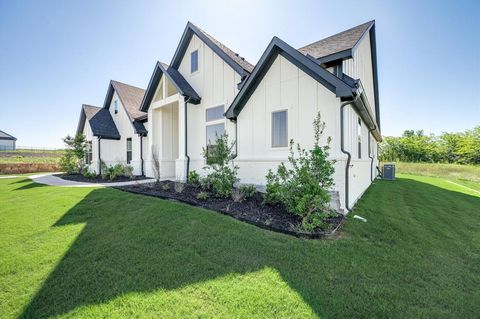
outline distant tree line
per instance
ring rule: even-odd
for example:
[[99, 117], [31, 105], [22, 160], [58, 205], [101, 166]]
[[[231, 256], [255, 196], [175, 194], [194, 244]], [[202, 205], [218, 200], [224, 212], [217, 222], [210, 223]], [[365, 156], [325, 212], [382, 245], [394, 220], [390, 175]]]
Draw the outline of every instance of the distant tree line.
[[473, 129], [458, 133], [447, 133], [445, 132], [440, 135], [425, 135], [422, 129], [417, 131], [411, 130], [405, 131], [401, 137], [384, 137], [383, 141], [379, 146], [380, 156], [380, 160], [385, 162], [390, 161], [417, 162], [451, 163], [466, 164], [480, 164], [480, 125]]

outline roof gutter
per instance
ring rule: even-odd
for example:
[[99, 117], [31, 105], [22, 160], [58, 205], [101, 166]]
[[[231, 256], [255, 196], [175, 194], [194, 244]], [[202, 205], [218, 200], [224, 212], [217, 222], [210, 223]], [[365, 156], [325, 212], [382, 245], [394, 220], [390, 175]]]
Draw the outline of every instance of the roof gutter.
[[360, 80], [358, 80], [358, 88], [352, 92], [354, 97], [353, 104], [363, 121], [367, 124], [369, 130], [378, 142], [382, 142], [382, 136], [371, 113], [371, 108], [367, 98], [362, 84]]

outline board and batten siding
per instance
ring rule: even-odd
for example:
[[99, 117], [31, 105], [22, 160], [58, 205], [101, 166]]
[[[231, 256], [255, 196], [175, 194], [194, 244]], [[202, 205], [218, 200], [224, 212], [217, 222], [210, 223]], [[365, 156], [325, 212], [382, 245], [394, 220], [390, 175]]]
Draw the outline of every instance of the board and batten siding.
[[370, 38], [370, 34], [367, 32], [360, 41], [354, 50], [352, 59], [343, 60], [343, 72], [354, 79], [360, 79], [365, 90], [367, 98], [372, 109], [372, 115], [375, 119], [376, 114], [375, 110], [374, 80], [373, 73], [373, 65], [371, 47]]
[[[232, 68], [198, 37], [193, 35], [187, 48], [184, 56], [179, 66], [178, 70], [201, 97], [201, 103], [197, 105], [188, 104], [188, 153], [190, 157], [190, 170], [195, 170], [202, 173], [205, 162], [202, 156], [202, 149], [206, 144], [206, 109], [223, 105], [225, 112], [238, 92], [237, 84], [241, 81], [240, 75]], [[198, 72], [190, 73], [190, 61], [191, 53], [198, 49]], [[235, 136], [234, 124], [224, 118], [225, 129], [232, 142]], [[183, 122], [183, 115], [179, 120]], [[184, 143], [182, 139], [179, 143]]]
[[[327, 138], [331, 138], [330, 158], [336, 161], [334, 177], [334, 190], [339, 192], [341, 207], [345, 207], [344, 195], [346, 155], [341, 152], [340, 119], [340, 109], [341, 101], [333, 93], [282, 56], [278, 56], [247, 102], [237, 119], [238, 127], [238, 156], [234, 161], [239, 167], [239, 174], [240, 182], [264, 185], [266, 181], [265, 176], [270, 168], [275, 170], [281, 162], [286, 162], [289, 154], [289, 147], [272, 148], [272, 113], [276, 111], [287, 110], [287, 119], [288, 140], [292, 139], [306, 149], [311, 149], [314, 143], [314, 135], [313, 122], [317, 112], [320, 112], [322, 120], [326, 125], [320, 144], [325, 145]], [[345, 109], [345, 147], [352, 155], [352, 167], [350, 173], [350, 192], [349, 201], [352, 205], [370, 184], [370, 160], [368, 156], [368, 131], [365, 124], [362, 124], [362, 159], [357, 159], [358, 141], [357, 134], [358, 114], [348, 105]]]

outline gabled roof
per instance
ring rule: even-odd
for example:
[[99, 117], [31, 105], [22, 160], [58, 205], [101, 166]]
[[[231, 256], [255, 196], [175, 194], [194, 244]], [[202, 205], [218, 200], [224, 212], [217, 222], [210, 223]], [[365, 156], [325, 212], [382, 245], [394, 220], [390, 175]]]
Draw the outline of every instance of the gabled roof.
[[[111, 104], [112, 99], [115, 91], [116, 92], [134, 128], [136, 133], [141, 134], [145, 134], [146, 130], [143, 125], [143, 124], [139, 126], [134, 124], [137, 119], [145, 117], [147, 113], [140, 111], [140, 106], [143, 98], [145, 94], [145, 90], [140, 88], [123, 83], [117, 81], [111, 80], [109, 86], [105, 100], [103, 108], [108, 110]], [[137, 128], [140, 128], [143, 127], [142, 132], [138, 131]]]
[[278, 55], [282, 56], [328, 89], [343, 101], [351, 101], [377, 140], [381, 141], [381, 136], [379, 130], [370, 113], [370, 109], [363, 93], [363, 87], [360, 82], [347, 77], [341, 79], [323, 68], [318, 61], [311, 57], [304, 55], [277, 37], [274, 37], [263, 54], [250, 76], [249, 76], [225, 114], [227, 118], [235, 120], [263, 78]]
[[18, 139], [14, 137], [13, 136], [5, 132], [0, 130], [0, 140], [11, 140], [15, 141]]
[[97, 136], [106, 139], [120, 139], [120, 135], [118, 130], [108, 109], [98, 107], [84, 104], [82, 106], [77, 133], [78, 134], [83, 132], [85, 121], [88, 120], [92, 131], [94, 136]]
[[372, 58], [374, 89], [376, 121], [377, 128], [380, 128], [380, 110], [378, 88], [378, 80], [377, 61], [376, 46], [375, 19], [347, 30], [308, 45], [298, 49], [301, 53], [313, 58], [322, 64], [327, 64], [330, 62], [339, 60], [348, 59], [353, 57], [353, 52], [355, 48], [366, 33], [369, 32], [370, 36], [370, 42]]
[[116, 91], [128, 115], [132, 121], [138, 117], [142, 117], [145, 113], [140, 111], [140, 105], [146, 90], [113, 80], [111, 80], [107, 94], [104, 104], [104, 108], [108, 109], [111, 103], [114, 91]]
[[351, 58], [353, 49], [367, 31], [374, 25], [375, 21], [373, 20], [363, 24], [315, 42], [298, 49], [302, 54], [311, 56], [317, 59], [321, 59], [321, 63], [324, 63], [344, 58]]
[[140, 105], [140, 111], [147, 112], [156, 91], [158, 85], [160, 81], [163, 74], [168, 78], [175, 87], [178, 92], [186, 98], [188, 98], [190, 103], [195, 104], [200, 104], [201, 98], [198, 94], [190, 85], [180, 73], [175, 69], [161, 62], [157, 62], [154, 69], [153, 73], [143, 99]]
[[241, 111], [248, 100], [278, 55], [285, 57], [285, 58], [322, 84], [331, 91], [338, 97], [345, 98], [351, 98], [356, 90], [356, 87], [351, 86], [341, 79], [337, 77], [320, 66], [318, 62], [304, 55], [277, 37], [274, 37], [263, 54], [250, 76], [242, 87], [229, 108], [225, 114], [228, 119], [235, 119]]
[[191, 39], [194, 33], [197, 36], [228, 64], [242, 77], [247, 75], [252, 72], [254, 65], [253, 65], [247, 61], [237, 53], [232, 50], [192, 23], [188, 22], [174, 56], [170, 65], [173, 69], [178, 69]]

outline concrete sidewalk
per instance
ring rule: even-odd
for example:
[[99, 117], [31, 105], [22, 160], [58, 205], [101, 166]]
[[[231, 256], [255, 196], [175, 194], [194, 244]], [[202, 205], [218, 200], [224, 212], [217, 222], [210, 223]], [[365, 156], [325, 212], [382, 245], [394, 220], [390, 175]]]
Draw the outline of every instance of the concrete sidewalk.
[[72, 181], [66, 180], [59, 177], [52, 175], [57, 173], [48, 173], [44, 174], [31, 175], [27, 177], [31, 179], [36, 183], [43, 184], [52, 186], [71, 187], [99, 187], [118, 186], [122, 186], [140, 184], [154, 182], [156, 179], [149, 179], [133, 181], [122, 182], [102, 183], [91, 183]]

